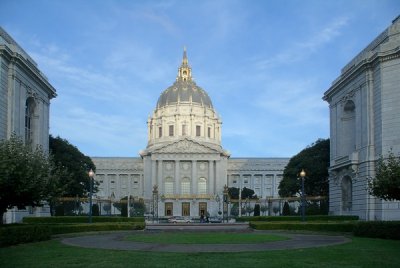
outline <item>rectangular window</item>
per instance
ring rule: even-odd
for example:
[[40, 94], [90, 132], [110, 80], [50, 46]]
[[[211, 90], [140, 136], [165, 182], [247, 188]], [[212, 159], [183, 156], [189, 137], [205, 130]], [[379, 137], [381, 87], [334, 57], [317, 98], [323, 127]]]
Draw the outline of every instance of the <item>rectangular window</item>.
[[187, 134], [187, 126], [186, 125], [182, 125], [182, 136], [186, 136]]
[[169, 136], [174, 136], [174, 127], [175, 126], [171, 125], [169, 127]]
[[201, 136], [201, 126], [196, 126], [196, 136], [199, 136], [197, 137]]
[[208, 127], [208, 138], [211, 138], [211, 129], [212, 128]]
[[173, 181], [166, 181], [164, 187], [165, 187], [164, 192], [166, 194], [173, 194], [174, 192], [174, 185]]
[[190, 202], [183, 202], [182, 205], [182, 216], [190, 216]]
[[163, 137], [162, 136], [162, 127], [159, 127], [159, 138]]

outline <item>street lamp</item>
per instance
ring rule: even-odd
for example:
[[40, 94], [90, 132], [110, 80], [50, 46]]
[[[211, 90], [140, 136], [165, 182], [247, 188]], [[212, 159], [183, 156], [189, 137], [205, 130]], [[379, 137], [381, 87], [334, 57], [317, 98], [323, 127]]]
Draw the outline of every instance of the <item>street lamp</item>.
[[90, 171], [89, 170], [88, 175], [90, 179], [90, 184], [89, 201], [89, 223], [92, 223], [92, 200], [93, 184], [93, 179], [95, 174], [93, 170], [91, 168]]
[[306, 174], [306, 173], [303, 168], [301, 172], [300, 173], [300, 174], [302, 185], [302, 192], [301, 196], [302, 206], [301, 204], [302, 208], [301, 213], [302, 217], [302, 221], [305, 221], [305, 198], [304, 185], [304, 181]]

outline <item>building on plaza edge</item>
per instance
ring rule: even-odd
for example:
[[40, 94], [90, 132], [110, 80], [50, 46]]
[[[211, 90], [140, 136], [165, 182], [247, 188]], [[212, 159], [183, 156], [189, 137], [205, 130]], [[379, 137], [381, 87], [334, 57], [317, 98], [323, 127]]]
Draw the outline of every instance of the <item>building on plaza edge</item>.
[[389, 220], [400, 219], [400, 202], [388, 202], [372, 196], [368, 193], [368, 180], [375, 177], [376, 162], [381, 155], [386, 157], [391, 149], [396, 156], [400, 153], [400, 26], [400, 16], [395, 19], [393, 23], [343, 68], [340, 75], [325, 93], [323, 99], [329, 103], [330, 113], [330, 129], [331, 143], [329, 190], [330, 213], [336, 215], [358, 215], [361, 219], [370, 220]]
[[117, 200], [129, 195], [145, 201], [149, 210], [152, 205], [154, 186], [158, 189], [156, 212], [160, 216], [199, 216], [208, 213], [215, 216], [221, 209], [221, 203], [224, 186], [242, 188], [246, 187], [254, 190], [258, 197], [262, 199], [279, 197], [277, 188], [282, 177], [283, 171], [289, 160], [288, 158], [230, 158], [230, 154], [221, 145], [221, 139], [222, 121], [214, 108], [211, 100], [206, 91], [197, 85], [192, 76], [192, 70], [189, 65], [186, 50], [184, 50], [182, 63], [178, 70], [176, 80], [172, 85], [162, 92], [158, 100], [154, 111], [147, 121], [148, 137], [147, 147], [140, 153], [140, 157], [130, 158], [92, 157], [97, 169], [96, 180], [100, 183], [98, 197], [107, 199], [111, 197]]

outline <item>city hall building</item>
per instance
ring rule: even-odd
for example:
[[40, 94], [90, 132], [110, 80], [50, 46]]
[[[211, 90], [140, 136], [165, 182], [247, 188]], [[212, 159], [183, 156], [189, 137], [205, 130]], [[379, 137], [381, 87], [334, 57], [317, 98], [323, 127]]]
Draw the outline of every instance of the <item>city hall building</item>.
[[253, 189], [258, 197], [262, 199], [278, 197], [278, 188], [284, 169], [288, 162], [289, 158], [230, 158], [230, 153], [221, 146], [222, 121], [217, 113], [207, 92], [196, 84], [192, 77], [192, 70], [189, 64], [185, 49], [183, 59], [174, 83], [161, 93], [152, 115], [148, 118], [147, 125], [148, 140], [146, 148], [140, 152], [140, 157], [125, 158], [91, 157], [96, 166], [96, 180], [100, 183], [97, 197], [106, 199], [111, 198], [118, 200], [129, 195], [144, 201], [147, 209], [155, 209], [154, 213], [160, 216], [197, 216], [209, 214], [215, 216], [222, 209], [221, 205], [224, 186]]
[[329, 103], [330, 115], [330, 153], [329, 202], [331, 215], [358, 215], [361, 219], [370, 220], [400, 220], [400, 202], [385, 201], [371, 196], [368, 192], [368, 180], [375, 178], [376, 162], [380, 156], [387, 156], [391, 149], [397, 157], [400, 152], [400, 17], [396, 17], [393, 23], [343, 68], [340, 75], [325, 93], [323, 99]]

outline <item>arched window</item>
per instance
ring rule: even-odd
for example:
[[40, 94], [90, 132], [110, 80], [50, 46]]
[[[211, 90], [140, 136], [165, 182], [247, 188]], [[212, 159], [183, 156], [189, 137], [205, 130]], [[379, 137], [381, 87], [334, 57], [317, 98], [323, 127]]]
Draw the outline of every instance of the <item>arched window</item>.
[[164, 194], [174, 194], [174, 182], [172, 178], [171, 177], [167, 177], [164, 182]]
[[35, 103], [34, 99], [32, 97], [28, 97], [30, 98], [27, 98], [25, 108], [25, 143], [27, 144], [31, 144], [33, 140], [34, 121], [32, 120], [34, 119]]
[[190, 179], [188, 178], [183, 178], [181, 182], [181, 194], [190, 194], [191, 191], [190, 190], [191, 182], [190, 184]]
[[351, 211], [352, 207], [352, 181], [350, 177], [349, 176], [345, 176], [342, 180], [341, 186], [342, 194], [342, 207], [343, 211]]
[[206, 178], [199, 178], [198, 183], [198, 194], [207, 194], [207, 182]]

